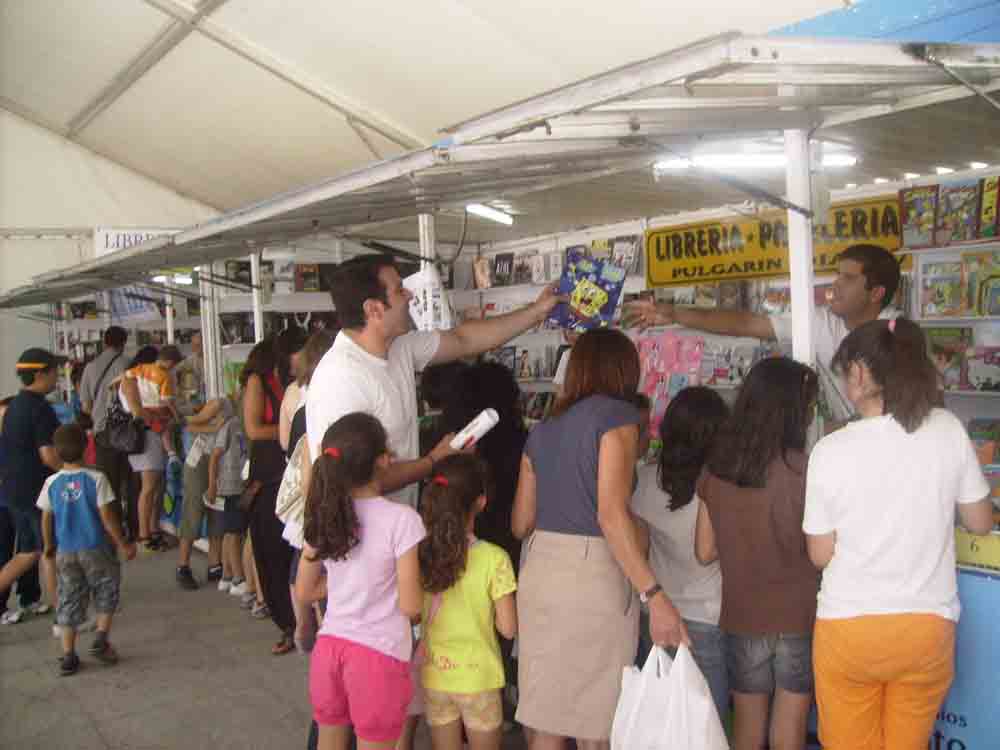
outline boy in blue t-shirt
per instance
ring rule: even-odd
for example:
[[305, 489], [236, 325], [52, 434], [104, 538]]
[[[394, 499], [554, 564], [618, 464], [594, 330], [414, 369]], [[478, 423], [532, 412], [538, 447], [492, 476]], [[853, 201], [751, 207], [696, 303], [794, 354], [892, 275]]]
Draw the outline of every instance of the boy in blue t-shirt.
[[[75, 651], [77, 628], [85, 622], [89, 599], [93, 596], [97, 619], [97, 633], [90, 650], [91, 655], [107, 665], [116, 663], [119, 657], [109, 641], [112, 617], [118, 607], [120, 590], [120, 563], [111, 543], [129, 560], [135, 559], [136, 545], [125, 542], [115, 508], [115, 498], [109, 482], [101, 472], [80, 466], [87, 443], [85, 432], [75, 423], [56, 429], [53, 441], [57, 453], [63, 462], [63, 468], [47, 479], [38, 498], [37, 507], [43, 512], [42, 525], [45, 558], [56, 560], [58, 587], [57, 623], [60, 627], [64, 654], [60, 661], [60, 672], [63, 676], [72, 675], [79, 669], [80, 661]], [[54, 540], [58, 540], [58, 553]]]

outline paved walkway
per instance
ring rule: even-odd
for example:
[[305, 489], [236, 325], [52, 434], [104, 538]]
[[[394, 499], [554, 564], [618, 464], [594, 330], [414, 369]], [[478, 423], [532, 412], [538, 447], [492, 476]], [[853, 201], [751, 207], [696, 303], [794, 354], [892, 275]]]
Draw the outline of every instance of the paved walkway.
[[[161, 748], [195, 750], [305, 749], [309, 720], [305, 662], [295, 654], [274, 658], [269, 650], [278, 633], [269, 621], [253, 621], [233, 598], [210, 587], [191, 593], [179, 590], [173, 580], [176, 551], [139, 558], [124, 566], [122, 606], [111, 637], [122, 658], [118, 665], [106, 668], [86, 655], [92, 635], [81, 635], [82, 669], [77, 675], [65, 678], [58, 675], [59, 642], [52, 637], [51, 617], [41, 617], [17, 626], [0, 627], [0, 748], [60, 750], [152, 750]], [[195, 556], [195, 576], [204, 577], [204, 557]], [[510, 748], [521, 747], [518, 734], [507, 737]], [[420, 736], [417, 748], [429, 748], [426, 736]]]

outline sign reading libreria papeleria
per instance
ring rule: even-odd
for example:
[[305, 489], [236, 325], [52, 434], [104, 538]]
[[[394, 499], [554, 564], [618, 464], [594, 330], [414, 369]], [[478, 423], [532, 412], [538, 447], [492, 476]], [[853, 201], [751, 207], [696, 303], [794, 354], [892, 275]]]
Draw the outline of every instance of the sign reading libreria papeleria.
[[[746, 217], [735, 216], [731, 218], [685, 225], [656, 228], [646, 231], [647, 281], [652, 287], [783, 276], [790, 274], [789, 261], [787, 211], [773, 210]], [[895, 253], [901, 246], [898, 196], [893, 195], [830, 207], [826, 223], [814, 224], [814, 269], [816, 273], [832, 273], [836, 271], [836, 256], [850, 245], [860, 242], [877, 245]]]

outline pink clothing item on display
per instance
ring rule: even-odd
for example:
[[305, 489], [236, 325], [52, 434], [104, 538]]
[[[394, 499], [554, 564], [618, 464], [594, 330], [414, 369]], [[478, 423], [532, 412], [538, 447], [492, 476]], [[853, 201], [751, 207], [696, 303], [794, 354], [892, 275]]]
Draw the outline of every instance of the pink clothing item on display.
[[335, 637], [321, 636], [316, 643], [310, 659], [310, 696], [315, 721], [322, 726], [341, 726], [352, 725], [359, 740], [375, 743], [394, 742], [400, 735], [407, 716], [407, 708], [413, 695], [413, 685], [409, 664], [362, 645]]
[[346, 560], [323, 560], [329, 582], [326, 614], [319, 634], [349, 640], [369, 647], [404, 662], [409, 662], [412, 654], [411, 622], [398, 608], [397, 560], [419, 543], [427, 535], [420, 516], [412, 508], [380, 497], [354, 500], [360, 527], [360, 543], [348, 553]]

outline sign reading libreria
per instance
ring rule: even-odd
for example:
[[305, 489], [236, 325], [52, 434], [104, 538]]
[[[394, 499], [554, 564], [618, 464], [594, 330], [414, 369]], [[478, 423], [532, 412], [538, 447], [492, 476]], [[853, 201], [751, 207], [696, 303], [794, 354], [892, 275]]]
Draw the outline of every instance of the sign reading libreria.
[[[751, 216], [730, 218], [699, 223], [650, 229], [646, 233], [647, 279], [650, 286], [686, 285], [731, 280], [787, 276], [790, 272], [789, 263], [787, 211], [773, 210]], [[826, 223], [814, 225], [814, 269], [816, 273], [835, 273], [837, 255], [851, 245], [857, 243], [874, 244], [895, 253], [901, 246], [898, 198], [895, 195], [834, 206], [830, 210]]]

